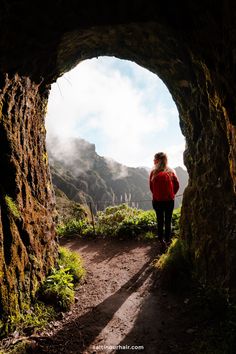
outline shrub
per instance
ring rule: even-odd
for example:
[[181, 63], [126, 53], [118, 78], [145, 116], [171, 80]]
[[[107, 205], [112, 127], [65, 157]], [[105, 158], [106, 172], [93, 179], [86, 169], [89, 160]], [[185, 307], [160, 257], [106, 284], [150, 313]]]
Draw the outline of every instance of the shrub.
[[74, 291], [73, 276], [68, 273], [68, 269], [61, 268], [59, 269], [53, 269], [51, 275], [47, 277], [43, 285], [42, 290], [42, 294], [44, 301], [48, 302], [54, 305], [59, 306], [59, 308], [65, 311], [69, 309], [74, 300]]
[[59, 252], [59, 263], [58, 261], [59, 266], [68, 269], [68, 273], [72, 275], [74, 283], [78, 283], [85, 275], [85, 269], [84, 269], [82, 260], [79, 254], [75, 252], [73, 252], [64, 247], [60, 247]]
[[87, 219], [80, 220], [74, 219], [70, 219], [70, 220], [60, 224], [57, 227], [57, 233], [59, 237], [71, 236], [74, 235], [82, 237], [93, 237], [94, 235], [94, 231], [93, 227], [91, 223], [89, 223]]
[[67, 235], [71, 235], [81, 233], [82, 230], [84, 226], [84, 221], [82, 220], [71, 219], [65, 223], [59, 224], [57, 227], [57, 234], [60, 236]]
[[180, 220], [181, 208], [180, 208], [173, 210], [172, 225], [172, 231], [176, 236], [180, 234], [180, 226], [179, 224]]
[[120, 205], [106, 208], [104, 212], [98, 212], [96, 220], [96, 234], [102, 236], [125, 238], [130, 237], [130, 238], [138, 236], [143, 235], [147, 232], [154, 231], [156, 230], [156, 216], [154, 210], [146, 211], [141, 210], [134, 208], [129, 207], [125, 204]]
[[[157, 226], [156, 215], [154, 210], [145, 211], [127, 206], [126, 204], [120, 204], [122, 205], [108, 207], [103, 211], [98, 212], [95, 218], [95, 224], [93, 225], [86, 219], [81, 220], [73, 219], [63, 224], [58, 225], [57, 230], [59, 237], [66, 236], [75, 235], [86, 238], [95, 236], [99, 237], [130, 238], [140, 237], [146, 239], [146, 235], [148, 232], [148, 239], [150, 239], [150, 232], [153, 233], [153, 238], [157, 231]], [[176, 209], [173, 214], [173, 230], [175, 234], [179, 234], [179, 223], [180, 209]]]
[[161, 278], [161, 282], [163, 286], [169, 289], [177, 292], [189, 288], [191, 282], [192, 270], [190, 259], [187, 252], [185, 244], [183, 240], [179, 238], [174, 238], [171, 244], [166, 253], [162, 254], [160, 258], [156, 261], [155, 266], [160, 270]]
[[65, 248], [61, 247], [59, 250], [58, 268], [52, 270], [52, 272], [46, 279], [40, 290], [40, 295], [43, 300], [65, 311], [69, 309], [71, 305], [74, 301], [74, 284], [79, 282], [83, 278], [85, 274], [85, 270], [83, 267], [82, 261], [79, 255], [75, 252], [73, 252]]

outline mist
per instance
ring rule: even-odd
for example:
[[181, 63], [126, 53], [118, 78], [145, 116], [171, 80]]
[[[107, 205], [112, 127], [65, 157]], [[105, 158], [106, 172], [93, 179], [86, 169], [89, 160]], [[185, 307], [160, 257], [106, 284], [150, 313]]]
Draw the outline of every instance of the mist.
[[[103, 58], [88, 60], [81, 63], [74, 69], [57, 80], [57, 84], [53, 84], [49, 99], [48, 112], [46, 119], [46, 125], [48, 133], [47, 144], [53, 156], [70, 164], [70, 156], [77, 154], [78, 165], [76, 173], [83, 173], [91, 168], [91, 162], [82, 163], [82, 152], [78, 151], [73, 141], [74, 137], [81, 137], [90, 143], [96, 144], [96, 152], [110, 160], [106, 161], [114, 171], [114, 175], [120, 174], [112, 161], [116, 161], [123, 165], [131, 167], [147, 166], [152, 168], [153, 156], [157, 151], [165, 151], [168, 155], [171, 167], [183, 166], [184, 139], [180, 131], [177, 109], [166, 87], [157, 76], [134, 63], [113, 58]], [[55, 137], [59, 139], [60, 143], [55, 143]], [[124, 168], [121, 175], [126, 173]]]
[[92, 144], [81, 138], [67, 137], [61, 137], [51, 134], [47, 134], [47, 147], [49, 158], [49, 162], [52, 167], [58, 167], [58, 161], [60, 165], [69, 170], [74, 177], [78, 177], [92, 170], [96, 170], [97, 165], [102, 163], [105, 164], [113, 180], [125, 178], [129, 175], [128, 167], [124, 165], [118, 163], [113, 159], [100, 156], [97, 154], [95, 144]]

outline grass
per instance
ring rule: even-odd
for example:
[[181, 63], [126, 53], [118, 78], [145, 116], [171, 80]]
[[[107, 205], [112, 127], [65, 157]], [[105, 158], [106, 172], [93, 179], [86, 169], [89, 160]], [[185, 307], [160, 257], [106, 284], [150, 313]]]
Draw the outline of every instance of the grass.
[[11, 214], [17, 219], [21, 218], [19, 217], [21, 216], [17, 206], [16, 202], [14, 202], [12, 198], [7, 195], [5, 197], [5, 202], [6, 200], [7, 207]]
[[84, 268], [82, 259], [78, 253], [74, 252], [71, 251], [64, 247], [60, 247], [59, 252], [59, 259], [58, 263], [60, 267], [68, 269], [68, 273], [72, 275], [73, 279], [73, 283], [77, 283], [83, 279], [85, 275], [85, 270]]
[[65, 248], [60, 248], [59, 251], [58, 267], [52, 270], [50, 275], [46, 279], [38, 291], [37, 296], [34, 303], [31, 308], [27, 305], [23, 306], [22, 312], [15, 316], [8, 316], [7, 321], [0, 320], [0, 336], [3, 337], [16, 330], [21, 335], [34, 333], [44, 328], [48, 323], [50, 321], [54, 319], [59, 311], [63, 310], [64, 311], [68, 310], [74, 301], [75, 285], [81, 281], [85, 275], [85, 269], [84, 269], [81, 257], [77, 254]]
[[2, 351], [0, 348], [0, 354], [22, 354], [33, 353], [32, 350], [32, 342], [26, 339], [24, 339], [11, 346], [6, 350], [2, 349]]
[[49, 306], [42, 302], [38, 301], [30, 307], [26, 306], [24, 310], [16, 316], [9, 316], [5, 324], [2, 321], [2, 325], [1, 332], [1, 337], [16, 330], [22, 335], [30, 334], [35, 333], [39, 330], [43, 329], [47, 325], [49, 321], [53, 320], [56, 314], [52, 306]]
[[186, 289], [188, 289], [191, 283], [192, 273], [192, 268], [191, 264], [185, 244], [184, 240], [180, 238], [174, 238], [171, 244], [166, 253], [162, 254], [159, 259], [155, 262], [155, 266], [160, 272], [161, 278], [161, 282], [163, 287], [176, 292], [180, 292]]

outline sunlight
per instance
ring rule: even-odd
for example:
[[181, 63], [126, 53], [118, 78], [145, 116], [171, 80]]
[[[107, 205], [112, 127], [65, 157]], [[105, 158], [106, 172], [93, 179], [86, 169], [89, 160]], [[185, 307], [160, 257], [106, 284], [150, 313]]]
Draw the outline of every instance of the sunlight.
[[151, 167], [154, 152], [165, 151], [169, 157], [169, 162], [172, 167], [183, 166], [183, 152], [185, 143], [179, 127], [179, 122], [177, 109], [168, 90], [162, 81], [156, 75], [132, 62], [111, 57], [101, 57], [84, 61], [68, 73], [64, 74], [52, 87], [49, 100], [46, 122], [48, 135], [47, 139], [49, 144], [52, 136], [59, 136], [64, 151], [71, 137], [81, 137], [91, 143], [95, 144], [97, 153], [115, 160], [127, 166], [135, 167], [142, 166]]

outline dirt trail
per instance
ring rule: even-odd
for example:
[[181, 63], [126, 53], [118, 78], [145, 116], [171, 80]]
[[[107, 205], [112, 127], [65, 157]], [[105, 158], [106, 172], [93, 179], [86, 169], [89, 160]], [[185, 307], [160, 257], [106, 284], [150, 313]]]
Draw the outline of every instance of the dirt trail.
[[[66, 247], [79, 252], [83, 258], [87, 272], [86, 281], [79, 288], [76, 295], [77, 301], [72, 310], [59, 321], [54, 322], [43, 336], [38, 339], [38, 348], [35, 353], [79, 354], [102, 353], [142, 353], [153, 354], [190, 353], [189, 348], [192, 338], [192, 334], [185, 334], [189, 324], [183, 320], [186, 309], [183, 304], [183, 299], [172, 299], [170, 295], [158, 289], [158, 283], [154, 286], [152, 261], [159, 255], [159, 249], [157, 244], [138, 241], [107, 241], [103, 240], [91, 241], [74, 240], [66, 243]], [[184, 339], [180, 334], [185, 332]], [[127, 349], [132, 346], [136, 348]]]

